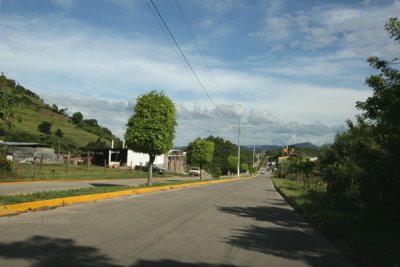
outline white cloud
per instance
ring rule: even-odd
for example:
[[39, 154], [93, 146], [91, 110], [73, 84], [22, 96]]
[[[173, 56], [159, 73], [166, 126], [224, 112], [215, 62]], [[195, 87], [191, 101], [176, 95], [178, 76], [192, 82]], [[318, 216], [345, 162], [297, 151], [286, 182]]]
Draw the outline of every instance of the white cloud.
[[[197, 73], [213, 98], [223, 119], [218, 114], [181, 61], [167, 44], [158, 42], [153, 38], [133, 32], [127, 35], [106, 29], [100, 29], [63, 16], [31, 17], [19, 17], [1, 14], [0, 25], [3, 37], [0, 41], [0, 69], [10, 70], [10, 76], [26, 87], [38, 93], [50, 104], [54, 103], [61, 107], [68, 107], [70, 112], [81, 111], [86, 118], [94, 118], [122, 138], [125, 126], [132, 111], [132, 103], [136, 97], [152, 89], [163, 90], [176, 104], [178, 112], [177, 145], [184, 145], [200, 136], [219, 135], [232, 141], [236, 140], [236, 126], [240, 119], [254, 127], [243, 129], [243, 143], [274, 144], [296, 140], [300, 142], [311, 141], [320, 144], [331, 141], [345, 119], [353, 117], [356, 113], [354, 106], [355, 101], [364, 99], [371, 93], [367, 90], [357, 90], [349, 86], [320, 86], [309, 77], [348, 76], [348, 70], [355, 66], [353, 59], [360, 57], [360, 53], [352, 49], [344, 49], [332, 55], [308, 58], [298, 57], [286, 62], [267, 64], [260, 58], [254, 57], [256, 64], [247, 69], [235, 68], [216, 57], [207, 57], [224, 96], [220, 96], [207, 72], [199, 66], [199, 61], [190, 44], [182, 44], [189, 59], [194, 61]], [[294, 20], [303, 32], [308, 34], [310, 40], [302, 39], [292, 46], [304, 47], [317, 38], [326, 39], [324, 45], [337, 40], [329, 40], [330, 36], [337, 38], [337, 30], [329, 28], [332, 34], [327, 34], [312, 24], [315, 18], [306, 13], [293, 16], [275, 17], [265, 23], [279, 32], [268, 40], [273, 42], [290, 38]], [[355, 31], [339, 37], [352, 45], [358, 37], [369, 41], [370, 36]], [[284, 49], [287, 45], [276, 44], [276, 49]], [[307, 78], [299, 81], [300, 76]], [[351, 11], [346, 17], [351, 18]]]
[[383, 26], [389, 16], [397, 16], [400, 12], [400, 1], [393, 1], [392, 4], [381, 6], [373, 5], [370, 3], [356, 7], [352, 7], [337, 5], [326, 5], [316, 6], [308, 10], [302, 10], [289, 14], [289, 13], [271, 18], [270, 12], [266, 10], [266, 22], [264, 28], [260, 31], [250, 33], [250, 37], [258, 37], [263, 39], [268, 42], [274, 41], [289, 40], [292, 48], [297, 47], [306, 50], [312, 50], [333, 47], [339, 48], [345, 45], [351, 45], [355, 48], [373, 46], [382, 48], [382, 45], [387, 46], [391, 46], [392, 44], [384, 30]]
[[274, 41], [279, 41], [288, 39], [289, 35], [289, 29], [291, 26], [291, 22], [289, 18], [287, 17], [274, 17], [270, 18], [267, 18], [266, 21], [264, 29], [262, 31], [250, 33], [249, 36], [252, 37], [258, 37], [262, 39], [267, 42]]

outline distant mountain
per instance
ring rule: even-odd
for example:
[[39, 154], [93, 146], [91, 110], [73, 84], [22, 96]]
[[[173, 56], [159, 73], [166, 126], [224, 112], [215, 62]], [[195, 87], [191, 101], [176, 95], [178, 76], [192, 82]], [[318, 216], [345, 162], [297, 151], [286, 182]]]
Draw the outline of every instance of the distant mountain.
[[[272, 151], [281, 150], [283, 147], [283, 145], [255, 145], [257, 151]], [[303, 143], [298, 143], [289, 145], [289, 147], [291, 147], [303, 149], [320, 149], [320, 147], [309, 142], [305, 142]], [[247, 146], [244, 148], [253, 149], [254, 146]]]
[[[45, 144], [64, 151], [76, 151], [96, 148], [109, 147], [111, 143], [111, 139], [115, 141], [116, 146], [122, 146], [122, 142], [108, 129], [98, 124], [97, 120], [83, 118], [82, 113], [79, 119], [71, 117], [66, 112], [68, 108], [63, 108], [59, 109], [55, 104], [51, 106], [47, 104], [35, 93], [25, 88], [13, 80], [8, 78], [1, 74], [0, 81], [0, 116], [0, 140], [6, 141], [23, 142], [32, 142]], [[7, 114], [10, 120], [1, 120], [5, 117], [3, 111], [4, 107], [8, 112]]]
[[288, 146], [290, 147], [300, 148], [315, 149], [319, 149], [320, 147], [309, 142], [305, 142], [303, 143], [299, 143], [291, 145]]
[[282, 149], [282, 146], [276, 145], [259, 145], [255, 147], [257, 148], [255, 149], [265, 151], [267, 152], [270, 151], [274, 151]]

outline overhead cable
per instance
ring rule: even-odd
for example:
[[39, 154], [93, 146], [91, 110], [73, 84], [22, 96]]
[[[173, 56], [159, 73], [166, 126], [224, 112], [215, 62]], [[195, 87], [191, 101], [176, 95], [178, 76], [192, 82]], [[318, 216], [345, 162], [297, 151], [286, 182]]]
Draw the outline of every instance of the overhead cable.
[[153, 0], [150, 0], [155, 10], [163, 24], [181, 55], [184, 60], [195, 78], [197, 82], [209, 100], [216, 110], [218, 115], [221, 119], [222, 120], [229, 125], [228, 121], [225, 120], [220, 111], [213, 100], [203, 84], [196, 73], [185, 55], [180, 47], [171, 31], [162, 16], [160, 12], [155, 4]]
[[199, 46], [197, 41], [192, 31], [181, 7], [178, 1], [179, 0], [175, 0], [175, 2], [182, 17], [183, 21], [184, 21], [187, 28], [190, 33], [192, 39], [195, 44], [198, 51], [214, 83], [220, 95], [225, 102], [228, 102], [222, 93], [218, 84], [209, 66], [202, 51]]

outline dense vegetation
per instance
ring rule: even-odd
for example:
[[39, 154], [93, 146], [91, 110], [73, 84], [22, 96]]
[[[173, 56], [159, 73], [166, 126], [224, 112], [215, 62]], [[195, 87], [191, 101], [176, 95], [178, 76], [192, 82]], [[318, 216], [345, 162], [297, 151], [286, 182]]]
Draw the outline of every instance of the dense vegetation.
[[[366, 78], [366, 84], [373, 89], [373, 95], [363, 102], [357, 102], [356, 106], [361, 112], [355, 122], [347, 120], [348, 129], [344, 132], [336, 134], [334, 143], [320, 152], [318, 162], [309, 162], [309, 156], [299, 155], [290, 158], [282, 163], [279, 169], [281, 175], [304, 180], [306, 185], [311, 176], [318, 178], [326, 185], [327, 192], [348, 194], [358, 197], [366, 203], [372, 203], [382, 205], [396, 205], [400, 203], [400, 167], [399, 163], [400, 157], [400, 71], [395, 67], [399, 59], [388, 60], [382, 60], [376, 57], [370, 57], [368, 61], [372, 67], [381, 72]], [[400, 21], [396, 18], [390, 18], [385, 27], [397, 41], [400, 40]]]
[[[321, 176], [327, 183], [329, 192], [336, 192], [354, 194], [366, 202], [387, 205], [396, 205], [400, 203], [400, 167], [399, 163], [400, 157], [400, 72], [394, 65], [399, 59], [394, 59], [390, 61], [382, 60], [376, 57], [369, 57], [368, 62], [381, 73], [367, 77], [366, 84], [373, 89], [373, 95], [364, 102], [357, 102], [356, 107], [362, 112], [357, 118], [357, 122], [348, 121], [348, 130], [336, 136], [334, 145], [323, 153], [320, 163]], [[400, 38], [400, 21], [396, 18], [392, 18], [387, 21], [385, 27], [398, 42]]]
[[26, 142], [36, 142], [50, 145], [58, 150], [59, 145], [62, 152], [83, 150], [95, 148], [108, 147], [114, 138], [117, 146], [121, 146], [122, 142], [112, 134], [110, 130], [99, 125], [96, 119], [84, 119], [82, 113], [77, 112], [70, 116], [67, 113], [68, 108], [60, 108], [54, 104], [50, 106], [43, 101], [38, 95], [18, 84], [13, 80], [7, 78], [3, 73], [0, 77], [0, 139], [5, 141]]
[[[215, 177], [219, 177], [221, 175], [226, 175], [230, 173], [237, 173], [237, 156], [238, 146], [232, 143], [228, 140], [224, 140], [222, 137], [209, 136], [203, 140], [214, 143], [214, 149], [213, 160], [203, 165], [204, 169]], [[253, 151], [251, 150], [241, 149], [241, 172], [245, 172], [247, 171], [254, 172], [253, 166]], [[198, 162], [192, 157], [191, 153], [188, 153], [187, 163], [191, 166], [197, 166]], [[229, 158], [231, 158], [231, 164]]]
[[[288, 178], [295, 181], [275, 180], [287, 196], [294, 202], [295, 206], [326, 228], [338, 238], [369, 261], [372, 266], [399, 266], [400, 262], [398, 257], [400, 232], [398, 227], [400, 195], [400, 71], [396, 67], [399, 59], [383, 60], [376, 57], [370, 57], [368, 61], [372, 67], [376, 69], [378, 73], [367, 78], [366, 83], [373, 91], [373, 95], [363, 102], [357, 102], [356, 107], [361, 111], [355, 122], [347, 121], [348, 129], [342, 133], [338, 133], [332, 146], [325, 148], [318, 153], [319, 161], [312, 162], [307, 155], [298, 155], [281, 162], [278, 167], [277, 176]], [[392, 18], [387, 21], [385, 28], [396, 41], [400, 41], [400, 21], [396, 18]], [[303, 184], [303, 189], [299, 189], [299, 184]]]

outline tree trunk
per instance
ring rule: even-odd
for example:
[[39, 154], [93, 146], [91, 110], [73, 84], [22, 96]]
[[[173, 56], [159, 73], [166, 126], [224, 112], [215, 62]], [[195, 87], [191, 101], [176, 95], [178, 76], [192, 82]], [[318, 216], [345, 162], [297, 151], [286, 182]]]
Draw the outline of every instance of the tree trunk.
[[200, 163], [200, 181], [202, 181], [203, 180], [202, 175], [202, 163]]
[[150, 186], [152, 185], [152, 167], [155, 159], [155, 155], [151, 154], [149, 154], [149, 158], [148, 171], [148, 178], [147, 185]]

